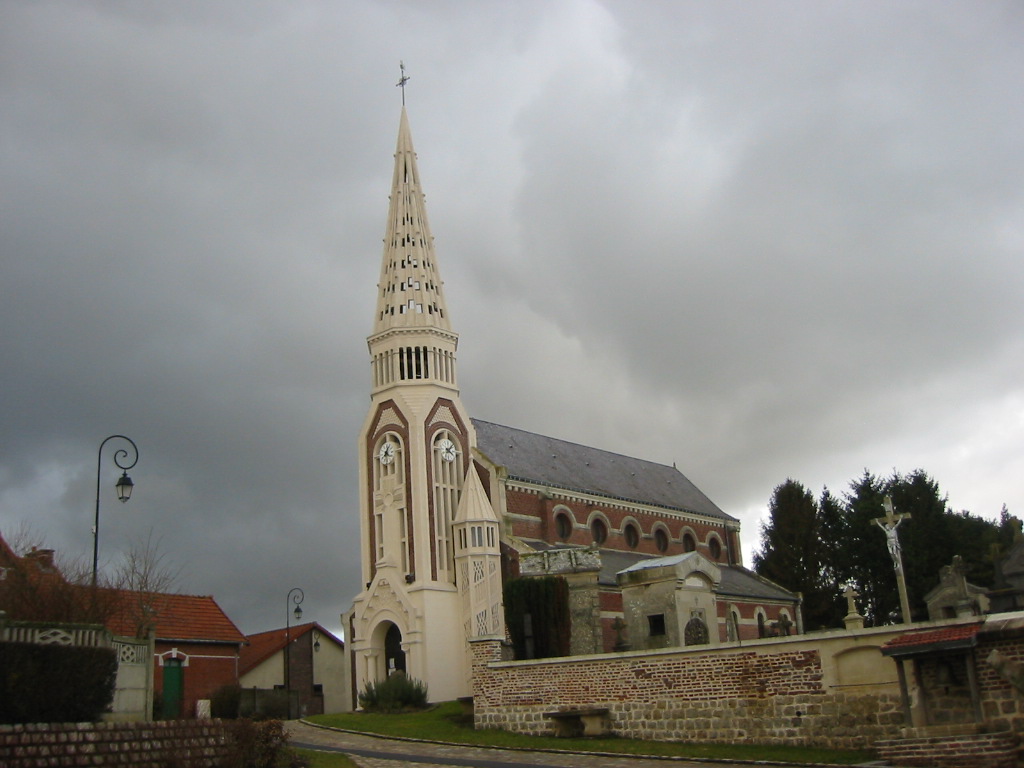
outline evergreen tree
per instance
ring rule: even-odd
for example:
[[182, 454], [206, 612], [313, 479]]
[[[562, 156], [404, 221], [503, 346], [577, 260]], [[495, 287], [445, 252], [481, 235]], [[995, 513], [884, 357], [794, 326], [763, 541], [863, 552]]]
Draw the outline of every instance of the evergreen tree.
[[828, 580], [824, 562], [825, 547], [821, 531], [822, 522], [819, 508], [810, 491], [797, 481], [789, 479], [775, 488], [769, 504], [769, 520], [761, 526], [762, 550], [753, 556], [753, 565], [757, 573], [793, 591], [802, 593], [804, 598], [802, 610], [806, 627], [815, 629], [833, 626], [842, 615], [837, 616], [836, 585]]
[[754, 555], [754, 570], [788, 589], [804, 593], [804, 618], [807, 629], [841, 626], [846, 607], [841, 593], [848, 584], [859, 593], [858, 607], [870, 626], [903, 621], [894, 566], [886, 545], [886, 535], [874, 521], [884, 516], [883, 499], [891, 495], [896, 513], [911, 515], [900, 523], [898, 531], [912, 620], [927, 619], [926, 594], [938, 584], [941, 567], [949, 565], [957, 554], [963, 558], [970, 583], [987, 587], [995, 584], [995, 563], [1021, 535], [1021, 522], [1003, 507], [998, 524], [965, 511], [953, 512], [937, 483], [921, 468], [905, 475], [896, 472], [884, 479], [867, 472], [852, 482], [842, 500], [825, 488], [817, 504], [804, 486], [791, 479], [775, 488], [769, 503], [769, 520], [762, 526], [760, 551]]

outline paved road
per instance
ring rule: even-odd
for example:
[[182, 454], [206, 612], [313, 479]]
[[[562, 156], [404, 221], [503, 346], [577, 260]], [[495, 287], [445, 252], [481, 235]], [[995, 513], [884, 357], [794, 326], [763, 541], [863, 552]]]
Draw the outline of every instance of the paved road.
[[737, 764], [713, 763], [688, 760], [625, 757], [607, 757], [583, 754], [532, 752], [445, 745], [428, 742], [396, 740], [337, 731], [318, 727], [297, 721], [289, 721], [287, 725], [293, 746], [340, 751], [350, 756], [363, 768], [393, 768], [397, 766], [414, 764], [420, 768], [437, 768], [453, 766], [473, 768], [525, 768], [544, 765], [550, 768], [690, 768], [714, 766], [728, 768]]

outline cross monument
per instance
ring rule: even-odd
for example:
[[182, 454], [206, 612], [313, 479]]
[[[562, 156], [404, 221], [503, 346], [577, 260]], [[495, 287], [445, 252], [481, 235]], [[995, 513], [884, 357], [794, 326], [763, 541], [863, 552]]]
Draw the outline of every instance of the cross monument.
[[894, 564], [900, 601], [903, 623], [911, 623], [910, 607], [903, 568], [900, 544], [897, 529], [903, 520], [912, 518], [909, 513], [895, 513], [891, 496], [886, 495], [882, 505], [886, 512], [885, 516], [872, 520], [885, 532], [887, 548]]

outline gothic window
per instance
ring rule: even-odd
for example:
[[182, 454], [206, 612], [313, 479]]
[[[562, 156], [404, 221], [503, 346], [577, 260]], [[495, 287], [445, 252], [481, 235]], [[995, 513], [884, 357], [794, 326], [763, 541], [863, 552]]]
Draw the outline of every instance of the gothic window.
[[666, 552], [668, 548], [669, 542], [668, 534], [666, 532], [662, 527], [655, 530], [655, 540], [656, 546], [659, 552]]
[[766, 615], [763, 609], [759, 607], [756, 611], [758, 628], [758, 637], [763, 638], [767, 636], [766, 619]]
[[564, 541], [569, 539], [572, 533], [573, 527], [573, 521], [567, 513], [563, 512], [559, 512], [555, 518], [555, 526], [558, 537]]
[[602, 544], [606, 541], [608, 532], [607, 525], [602, 518], [595, 518], [591, 524], [591, 530], [593, 541], [598, 544]]
[[639, 541], [639, 532], [637, 526], [629, 522], [624, 529], [624, 535], [627, 545], [634, 550], [638, 545]]
[[439, 579], [455, 580], [453, 567], [454, 556], [451, 532], [452, 522], [457, 511], [463, 481], [462, 454], [458, 436], [447, 430], [439, 430], [433, 438], [431, 451], [434, 482], [435, 540], [435, 554]]

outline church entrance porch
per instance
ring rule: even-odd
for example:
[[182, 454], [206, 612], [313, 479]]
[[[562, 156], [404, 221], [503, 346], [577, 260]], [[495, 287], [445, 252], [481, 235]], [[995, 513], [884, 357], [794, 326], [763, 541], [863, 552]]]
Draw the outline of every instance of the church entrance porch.
[[396, 672], [406, 673], [406, 655], [402, 647], [402, 635], [401, 631], [397, 625], [392, 623], [388, 622], [389, 626], [386, 632], [384, 642], [385, 674], [388, 676]]

